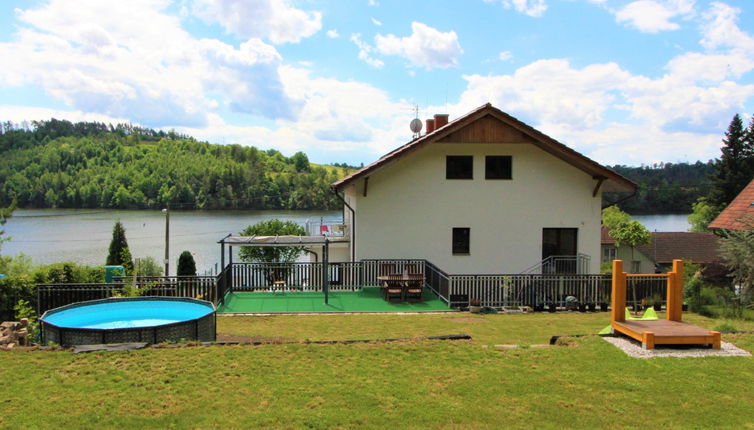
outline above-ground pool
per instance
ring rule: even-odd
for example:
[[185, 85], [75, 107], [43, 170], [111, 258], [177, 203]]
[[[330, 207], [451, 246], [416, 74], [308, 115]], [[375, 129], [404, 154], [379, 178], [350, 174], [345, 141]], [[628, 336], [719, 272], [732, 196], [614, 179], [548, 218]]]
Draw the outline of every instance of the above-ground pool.
[[215, 319], [216, 309], [212, 303], [200, 300], [186, 298], [136, 297], [134, 298], [116, 298], [81, 302], [46, 311], [41, 319], [44, 343], [53, 342], [64, 346], [90, 344], [137, 342], [158, 343], [168, 341], [188, 340], [215, 341]]

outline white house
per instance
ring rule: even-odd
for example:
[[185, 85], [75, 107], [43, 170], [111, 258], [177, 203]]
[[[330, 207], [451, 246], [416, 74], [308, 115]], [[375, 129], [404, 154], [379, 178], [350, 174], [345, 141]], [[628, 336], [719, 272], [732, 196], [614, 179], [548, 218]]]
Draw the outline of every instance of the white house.
[[446, 272], [454, 274], [480, 274], [521, 273], [550, 256], [590, 256], [587, 271], [598, 274], [600, 262], [601, 197], [603, 191], [635, 192], [636, 184], [494, 107], [487, 104], [449, 123], [447, 115], [438, 115], [427, 121], [427, 133], [385, 155], [373, 163], [332, 185], [345, 202], [344, 217], [349, 241], [340, 248], [331, 248], [330, 261], [354, 261], [373, 258], [418, 258], [427, 260]]

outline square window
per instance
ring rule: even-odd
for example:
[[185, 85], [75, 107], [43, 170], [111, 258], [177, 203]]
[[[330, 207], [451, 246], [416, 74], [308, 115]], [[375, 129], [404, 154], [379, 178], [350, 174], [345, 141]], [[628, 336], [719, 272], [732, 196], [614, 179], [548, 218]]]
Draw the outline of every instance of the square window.
[[452, 228], [452, 252], [454, 255], [459, 254], [470, 254], [470, 228]]
[[512, 179], [512, 156], [485, 156], [485, 179]]
[[446, 179], [473, 179], [473, 156], [446, 156]]

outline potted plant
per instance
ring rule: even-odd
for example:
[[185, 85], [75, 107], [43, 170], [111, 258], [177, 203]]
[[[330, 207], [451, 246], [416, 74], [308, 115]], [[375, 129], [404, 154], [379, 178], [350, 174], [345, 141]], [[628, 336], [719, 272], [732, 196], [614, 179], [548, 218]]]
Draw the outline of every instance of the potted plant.
[[591, 302], [587, 305], [589, 313], [590, 312], [595, 312], [596, 310], [596, 303], [592, 302]]
[[481, 300], [478, 298], [471, 298], [469, 301], [469, 312], [479, 314], [477, 313], [481, 313]]
[[533, 311], [536, 312], [544, 312], [545, 310], [545, 304], [543, 303], [538, 303], [533, 306]]
[[557, 304], [555, 303], [550, 303], [548, 306], [548, 312], [553, 313], [557, 311]]

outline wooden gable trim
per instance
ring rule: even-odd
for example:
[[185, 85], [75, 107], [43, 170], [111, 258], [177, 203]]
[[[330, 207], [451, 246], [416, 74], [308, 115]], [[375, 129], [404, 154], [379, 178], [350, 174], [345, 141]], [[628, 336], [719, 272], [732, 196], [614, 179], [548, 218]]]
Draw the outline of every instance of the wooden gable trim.
[[534, 139], [491, 115], [488, 114], [438, 140], [438, 142], [447, 143], [533, 143]]

